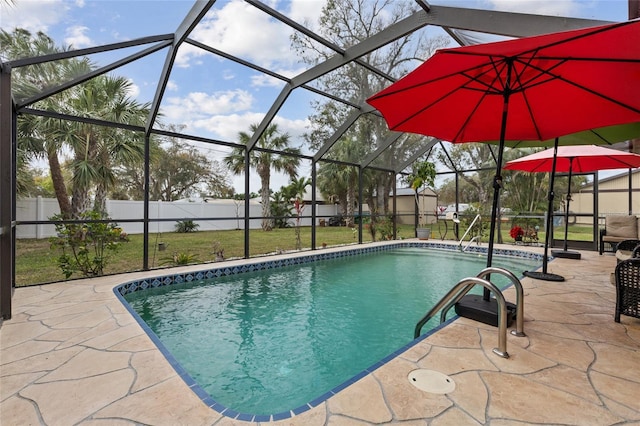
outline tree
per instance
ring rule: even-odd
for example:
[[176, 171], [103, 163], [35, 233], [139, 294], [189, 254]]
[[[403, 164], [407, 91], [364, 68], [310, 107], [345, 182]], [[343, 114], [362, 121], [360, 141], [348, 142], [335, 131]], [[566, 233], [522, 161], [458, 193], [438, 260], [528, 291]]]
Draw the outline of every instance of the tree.
[[216, 160], [209, 160], [210, 164], [210, 172], [208, 181], [206, 183], [206, 195], [209, 197], [225, 199], [223, 198], [232, 198], [236, 195], [229, 176], [229, 171], [224, 164]]
[[[73, 173], [72, 209], [74, 214], [92, 210], [101, 213], [105, 213], [105, 202], [108, 191], [115, 183], [115, 168], [124, 165], [141, 166], [144, 162], [144, 138], [142, 134], [109, 127], [101, 127], [85, 124], [71, 123], [69, 131], [73, 135], [69, 142], [75, 154], [71, 164]], [[132, 83], [124, 77], [110, 76], [99, 76], [78, 87], [70, 100], [70, 107], [76, 115], [116, 122], [124, 122], [128, 124], [143, 125], [149, 112], [148, 105], [140, 104], [128, 96]], [[95, 194], [93, 208], [91, 207], [89, 193], [93, 190]]]
[[[149, 191], [149, 198], [153, 200], [172, 201], [191, 197], [215, 189], [219, 194], [232, 193], [233, 189], [228, 185], [228, 176], [225, 169], [217, 162], [211, 161], [195, 147], [182, 144], [178, 139], [170, 137], [163, 137], [152, 140], [150, 164]], [[120, 168], [117, 174], [130, 198], [139, 200], [144, 197], [144, 172], [131, 163]], [[217, 195], [214, 191], [209, 195]]]
[[346, 225], [350, 227], [354, 227], [354, 209], [357, 201], [358, 171], [357, 167], [330, 162], [322, 164], [318, 169], [317, 179], [318, 185], [325, 197], [331, 197], [336, 198], [341, 208], [341, 213], [346, 219]]
[[[65, 121], [60, 119], [27, 115], [18, 121], [19, 150], [23, 151], [26, 158], [47, 158], [53, 185], [60, 209], [62, 218], [78, 218], [91, 209], [89, 193], [95, 193], [93, 210], [104, 212], [104, 201], [108, 188], [114, 184], [114, 168], [123, 163], [142, 161], [143, 145], [141, 135], [110, 127], [106, 128], [84, 123]], [[102, 75], [56, 94], [36, 103], [37, 108], [81, 117], [135, 124], [144, 124], [148, 111], [148, 105], [142, 105], [128, 97], [131, 84], [126, 78]], [[26, 98], [90, 72], [96, 67], [86, 58], [75, 58], [18, 69], [15, 91], [17, 98]], [[0, 31], [0, 41], [8, 58], [43, 55], [64, 51], [67, 47], [57, 47], [52, 39], [40, 32], [34, 36], [26, 30], [16, 29], [11, 33]], [[70, 192], [61, 166], [66, 151], [71, 159], [68, 165], [72, 175]]]
[[[265, 150], [255, 149], [246, 154], [246, 148], [235, 148], [225, 159], [226, 164], [234, 174], [238, 175], [246, 172], [244, 168], [245, 162], [245, 155], [249, 155], [249, 165], [257, 171], [261, 184], [260, 195], [262, 202], [262, 230], [267, 231], [273, 230], [273, 220], [269, 218], [271, 213], [270, 202], [271, 191], [270, 186], [271, 171], [284, 172], [291, 178], [297, 178], [297, 171], [300, 161], [300, 150], [289, 146], [290, 137], [287, 133], [281, 134], [277, 124], [271, 123], [257, 141], [257, 147]], [[238, 136], [240, 143], [248, 145], [253, 134], [258, 130], [258, 124], [250, 124], [250, 132], [240, 132]], [[277, 154], [271, 151], [277, 151], [283, 154]]]
[[292, 206], [288, 197], [283, 193], [284, 187], [280, 191], [276, 191], [271, 194], [271, 201], [270, 203], [271, 215], [274, 219], [274, 226], [277, 228], [285, 228], [290, 226], [288, 219], [292, 217], [293, 213], [292, 210]]
[[[423, 34], [414, 33], [395, 41], [360, 58], [364, 62], [383, 70], [385, 75], [374, 74], [354, 61], [316, 80], [320, 88], [356, 104], [361, 103], [365, 97], [374, 94], [390, 83], [386, 75], [403, 76], [419, 62], [430, 56], [438, 48], [443, 47], [449, 42], [447, 37], [426, 38]], [[369, 0], [328, 0], [318, 20], [320, 35], [337, 45], [346, 48], [353, 46], [379, 32], [387, 26], [397, 22], [417, 7], [414, 2], [407, 1]], [[378, 148], [379, 144], [386, 139], [389, 130], [383, 120], [372, 116], [361, 116], [337, 143], [351, 143], [360, 147], [349, 151], [357, 152], [356, 158], [349, 158], [346, 152], [331, 148], [326, 157], [341, 161], [349, 161], [358, 165], [365, 156]], [[316, 112], [310, 117], [311, 131], [304, 136], [312, 148], [317, 148], [325, 143], [351, 112], [351, 107], [333, 100], [317, 102], [312, 105]], [[386, 150], [378, 157], [378, 161], [391, 169], [397, 164], [411, 157], [420, 146], [421, 136], [407, 135]], [[389, 195], [396, 182], [392, 173], [371, 173], [375, 204], [369, 206], [373, 213], [386, 214], [389, 210]], [[335, 55], [334, 50], [326, 49], [303, 35], [295, 34], [292, 41], [293, 47], [305, 63], [315, 65]], [[339, 185], [341, 191], [349, 190], [353, 176], [352, 172], [336, 177], [346, 180]], [[324, 188], [318, 183], [322, 193], [333, 192], [335, 188]], [[327, 179], [322, 185], [333, 183]]]
[[[244, 193], [240, 194], [235, 193], [229, 198], [232, 198], [235, 206], [236, 222], [237, 223], [236, 230], [240, 230], [240, 208], [244, 203], [246, 196]], [[252, 192], [248, 195], [249, 199], [257, 198], [258, 194]]]
[[446, 165], [452, 170], [470, 170], [470, 172], [463, 173], [459, 173], [460, 178], [473, 188], [474, 198], [468, 202], [476, 202], [480, 205], [484, 206], [489, 205], [489, 198], [492, 193], [492, 184], [495, 173], [495, 159], [493, 155], [489, 144], [469, 143], [461, 144], [449, 144], [447, 147], [447, 155], [441, 150], [437, 152], [436, 156], [440, 162]]
[[[62, 218], [71, 218], [71, 204], [66, 186], [58, 153], [64, 146], [64, 135], [59, 130], [59, 120], [31, 115], [19, 115], [17, 123], [18, 152], [25, 165], [30, 159], [40, 158], [47, 159]], [[30, 67], [22, 67], [13, 71], [15, 83], [12, 88], [15, 97], [21, 100], [37, 94], [46, 89], [57, 85], [91, 69], [89, 62], [85, 59], [60, 60], [58, 64], [45, 63]], [[0, 30], [0, 44], [3, 50], [3, 56], [7, 59], [14, 59], [26, 57], [36, 57], [66, 50], [56, 46], [54, 41], [41, 31], [34, 35], [26, 30], [18, 28], [11, 32]], [[65, 103], [65, 96], [70, 92], [66, 91], [54, 97], [49, 97], [37, 103], [38, 108], [49, 111], [58, 111], [61, 102]]]

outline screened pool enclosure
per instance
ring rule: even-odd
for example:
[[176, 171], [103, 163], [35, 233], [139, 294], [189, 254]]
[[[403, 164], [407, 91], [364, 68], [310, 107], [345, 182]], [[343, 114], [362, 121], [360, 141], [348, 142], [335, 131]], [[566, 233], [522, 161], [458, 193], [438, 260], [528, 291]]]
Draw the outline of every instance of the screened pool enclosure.
[[[249, 257], [290, 250], [315, 250], [332, 245], [361, 243], [377, 239], [414, 238], [416, 226], [430, 224], [433, 238], [458, 237], [443, 211], [448, 204], [462, 213], [461, 204], [476, 202], [476, 211], [490, 193], [498, 146], [485, 143], [459, 154], [451, 143], [420, 135], [390, 132], [382, 116], [364, 101], [406, 74], [438, 49], [601, 25], [604, 21], [441, 6], [418, 0], [383, 4], [371, 1], [337, 1], [323, 11], [324, 25], [299, 20], [293, 11], [254, 0], [224, 1], [169, 2], [175, 25], [142, 35], [134, 28], [111, 43], [76, 49], [42, 35], [6, 30], [0, 66], [0, 302], [2, 319], [10, 318], [13, 287], [82, 277], [76, 269], [66, 274], [58, 253], [62, 240], [102, 232], [128, 247], [126, 264], [112, 263], [112, 268], [85, 271], [85, 276], [136, 271], [187, 263], [218, 261], [231, 257]], [[435, 163], [437, 191], [424, 188], [416, 198], [405, 180], [414, 165], [425, 160]], [[593, 180], [592, 201], [576, 219], [593, 227], [594, 236], [599, 222], [597, 173], [585, 179]], [[220, 37], [219, 24], [247, 36], [246, 43], [264, 46], [262, 58]], [[22, 183], [27, 165], [45, 170], [51, 182], [48, 193]], [[242, 28], [227, 14], [232, 6], [235, 14], [246, 14], [265, 24], [262, 37], [256, 28]], [[136, 92], [130, 83], [142, 75], [154, 85]], [[286, 64], [269, 57], [276, 49], [289, 55]], [[481, 174], [487, 188], [464, 185]], [[153, 22], [157, 10], [137, 19]], [[27, 274], [52, 266], [42, 277]], [[43, 246], [48, 254], [28, 259]], [[186, 85], [193, 87], [189, 94], [176, 95]], [[633, 212], [630, 196], [622, 211]], [[186, 235], [203, 234], [199, 240], [185, 240]], [[252, 114], [219, 114], [234, 109]], [[629, 1], [630, 17], [638, 3]], [[199, 244], [203, 246], [198, 256], [191, 252]], [[429, 209], [421, 212], [421, 203], [431, 203]], [[594, 249], [595, 236], [584, 248]]]

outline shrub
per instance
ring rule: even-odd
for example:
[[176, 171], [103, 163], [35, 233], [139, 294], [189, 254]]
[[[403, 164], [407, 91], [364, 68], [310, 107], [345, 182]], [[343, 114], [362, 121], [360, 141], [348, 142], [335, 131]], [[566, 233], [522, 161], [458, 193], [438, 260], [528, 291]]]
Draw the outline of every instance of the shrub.
[[[51, 250], [59, 249], [63, 253], [55, 260], [67, 279], [76, 272], [80, 272], [84, 277], [92, 277], [102, 275], [110, 257], [117, 252], [121, 244], [128, 241], [127, 236], [115, 222], [81, 222], [77, 223], [59, 223], [55, 225], [57, 236], [49, 238]], [[90, 212], [80, 216], [79, 221], [89, 221], [103, 219], [99, 212]], [[59, 214], [49, 219], [56, 221], [63, 220]]]
[[174, 252], [172, 257], [168, 257], [161, 260], [161, 265], [169, 265], [176, 266], [187, 265], [193, 263], [195, 263], [198, 259], [197, 255], [183, 252], [178, 253]]
[[177, 221], [176, 225], [175, 226], [175, 231], [178, 233], [183, 233], [196, 232], [199, 225], [191, 220], [186, 220], [182, 221]]

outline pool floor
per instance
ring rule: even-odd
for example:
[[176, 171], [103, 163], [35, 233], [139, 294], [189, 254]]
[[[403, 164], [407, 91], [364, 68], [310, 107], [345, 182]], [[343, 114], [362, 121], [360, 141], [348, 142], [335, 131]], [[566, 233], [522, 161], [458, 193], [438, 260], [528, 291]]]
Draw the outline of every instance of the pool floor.
[[[381, 423], [440, 424], [610, 424], [640, 421], [640, 346], [640, 320], [623, 316], [620, 324], [614, 322], [615, 290], [608, 279], [615, 265], [614, 256], [582, 251], [582, 260], [557, 259], [549, 263], [549, 271], [566, 277], [562, 283], [525, 279], [525, 337], [507, 336], [509, 359], [501, 359], [490, 352], [497, 344], [497, 329], [461, 318], [321, 404], [286, 420], [287, 425], [341, 425]], [[206, 406], [174, 370], [111, 291], [121, 282], [157, 275], [157, 271], [15, 289], [13, 318], [0, 326], [0, 424], [129, 424], [170, 425], [181, 424], [222, 425], [243, 424], [245, 419], [231, 419]], [[409, 384], [406, 374], [417, 368], [433, 369], [449, 375], [456, 383], [455, 391], [446, 395], [428, 394]], [[507, 299], [515, 297], [507, 290]]]

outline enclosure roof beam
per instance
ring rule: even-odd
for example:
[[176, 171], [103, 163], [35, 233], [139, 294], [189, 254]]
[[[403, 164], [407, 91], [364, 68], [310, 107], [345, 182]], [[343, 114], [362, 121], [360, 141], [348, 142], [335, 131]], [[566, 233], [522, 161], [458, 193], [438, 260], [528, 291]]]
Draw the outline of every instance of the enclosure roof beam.
[[164, 41], [148, 48], [105, 66], [97, 69], [93, 71], [77, 77], [67, 82], [43, 91], [37, 95], [27, 99], [17, 104], [18, 109], [22, 108], [61, 92], [79, 84], [83, 83], [93, 78], [107, 73], [122, 66], [162, 49], [170, 45], [172, 41]]
[[174, 44], [176, 48], [180, 46], [202, 19], [214, 4], [216, 0], [209, 0], [207, 1], [195, 1], [193, 6], [188, 13], [175, 32]]
[[82, 117], [50, 111], [28, 108], [23, 108], [17, 112], [22, 114], [26, 114], [43, 117], [63, 120], [113, 128], [116, 128], [133, 131], [142, 132], [145, 130], [143, 126], [127, 124], [128, 123], [120, 123], [87, 117]]
[[150, 106], [150, 112], [145, 127], [148, 133], [151, 129], [159, 112], [160, 104], [167, 86], [171, 70], [173, 66], [178, 49], [191, 32], [214, 4], [215, 0], [207, 1], [196, 1], [191, 9], [176, 31], [173, 41], [173, 44], [167, 53], [153, 100]]
[[[286, 83], [290, 83], [291, 79], [282, 75], [227, 53], [219, 50], [195, 40], [188, 38], [185, 42], [224, 58], [242, 65], [280, 80]], [[347, 100], [339, 97], [332, 94], [309, 85], [303, 84], [301, 87], [312, 92], [333, 100], [355, 108], [360, 108], [359, 104]]]
[[361, 168], [365, 168], [380, 155], [390, 146], [401, 137], [404, 133], [400, 132], [390, 131], [388, 135], [381, 145], [380, 144], [376, 150], [368, 154], [364, 159], [359, 165]]
[[399, 173], [413, 163], [425, 153], [429, 150], [433, 148], [433, 146], [440, 140], [435, 138], [429, 138], [429, 140], [422, 148], [418, 150], [410, 157], [404, 162], [396, 169], [396, 173]]
[[[245, 1], [296, 30], [326, 47], [341, 55], [345, 55], [345, 50], [334, 43], [324, 38], [319, 35], [287, 17], [276, 10], [269, 7], [263, 3], [255, 0], [245, 0]], [[355, 62], [369, 70], [390, 81], [395, 81], [394, 78], [381, 70], [362, 60], [356, 58]]]
[[443, 142], [441, 140], [439, 143], [442, 149], [442, 150], [450, 163], [451, 168], [456, 174], [459, 170], [456, 167], [456, 166], [451, 157], [448, 150], [445, 147]]
[[360, 116], [363, 113], [357, 109], [352, 111], [350, 115], [346, 118], [342, 124], [333, 134], [314, 155], [314, 161], [316, 162], [321, 159], [324, 155], [339, 139]]
[[583, 28], [612, 23], [608, 21], [549, 16], [488, 10], [472, 9], [444, 6], [430, 5], [430, 13], [425, 13], [421, 11], [417, 13], [423, 19], [425, 24], [443, 27], [511, 37], [524, 37]]
[[74, 50], [70, 50], [51, 54], [28, 58], [23, 58], [10, 61], [6, 61], [14, 68], [35, 65], [43, 63], [61, 60], [98, 53], [106, 52], [119, 49], [126, 48], [163, 41], [173, 40], [173, 34], [165, 34], [139, 38], [133, 40], [94, 47]]

